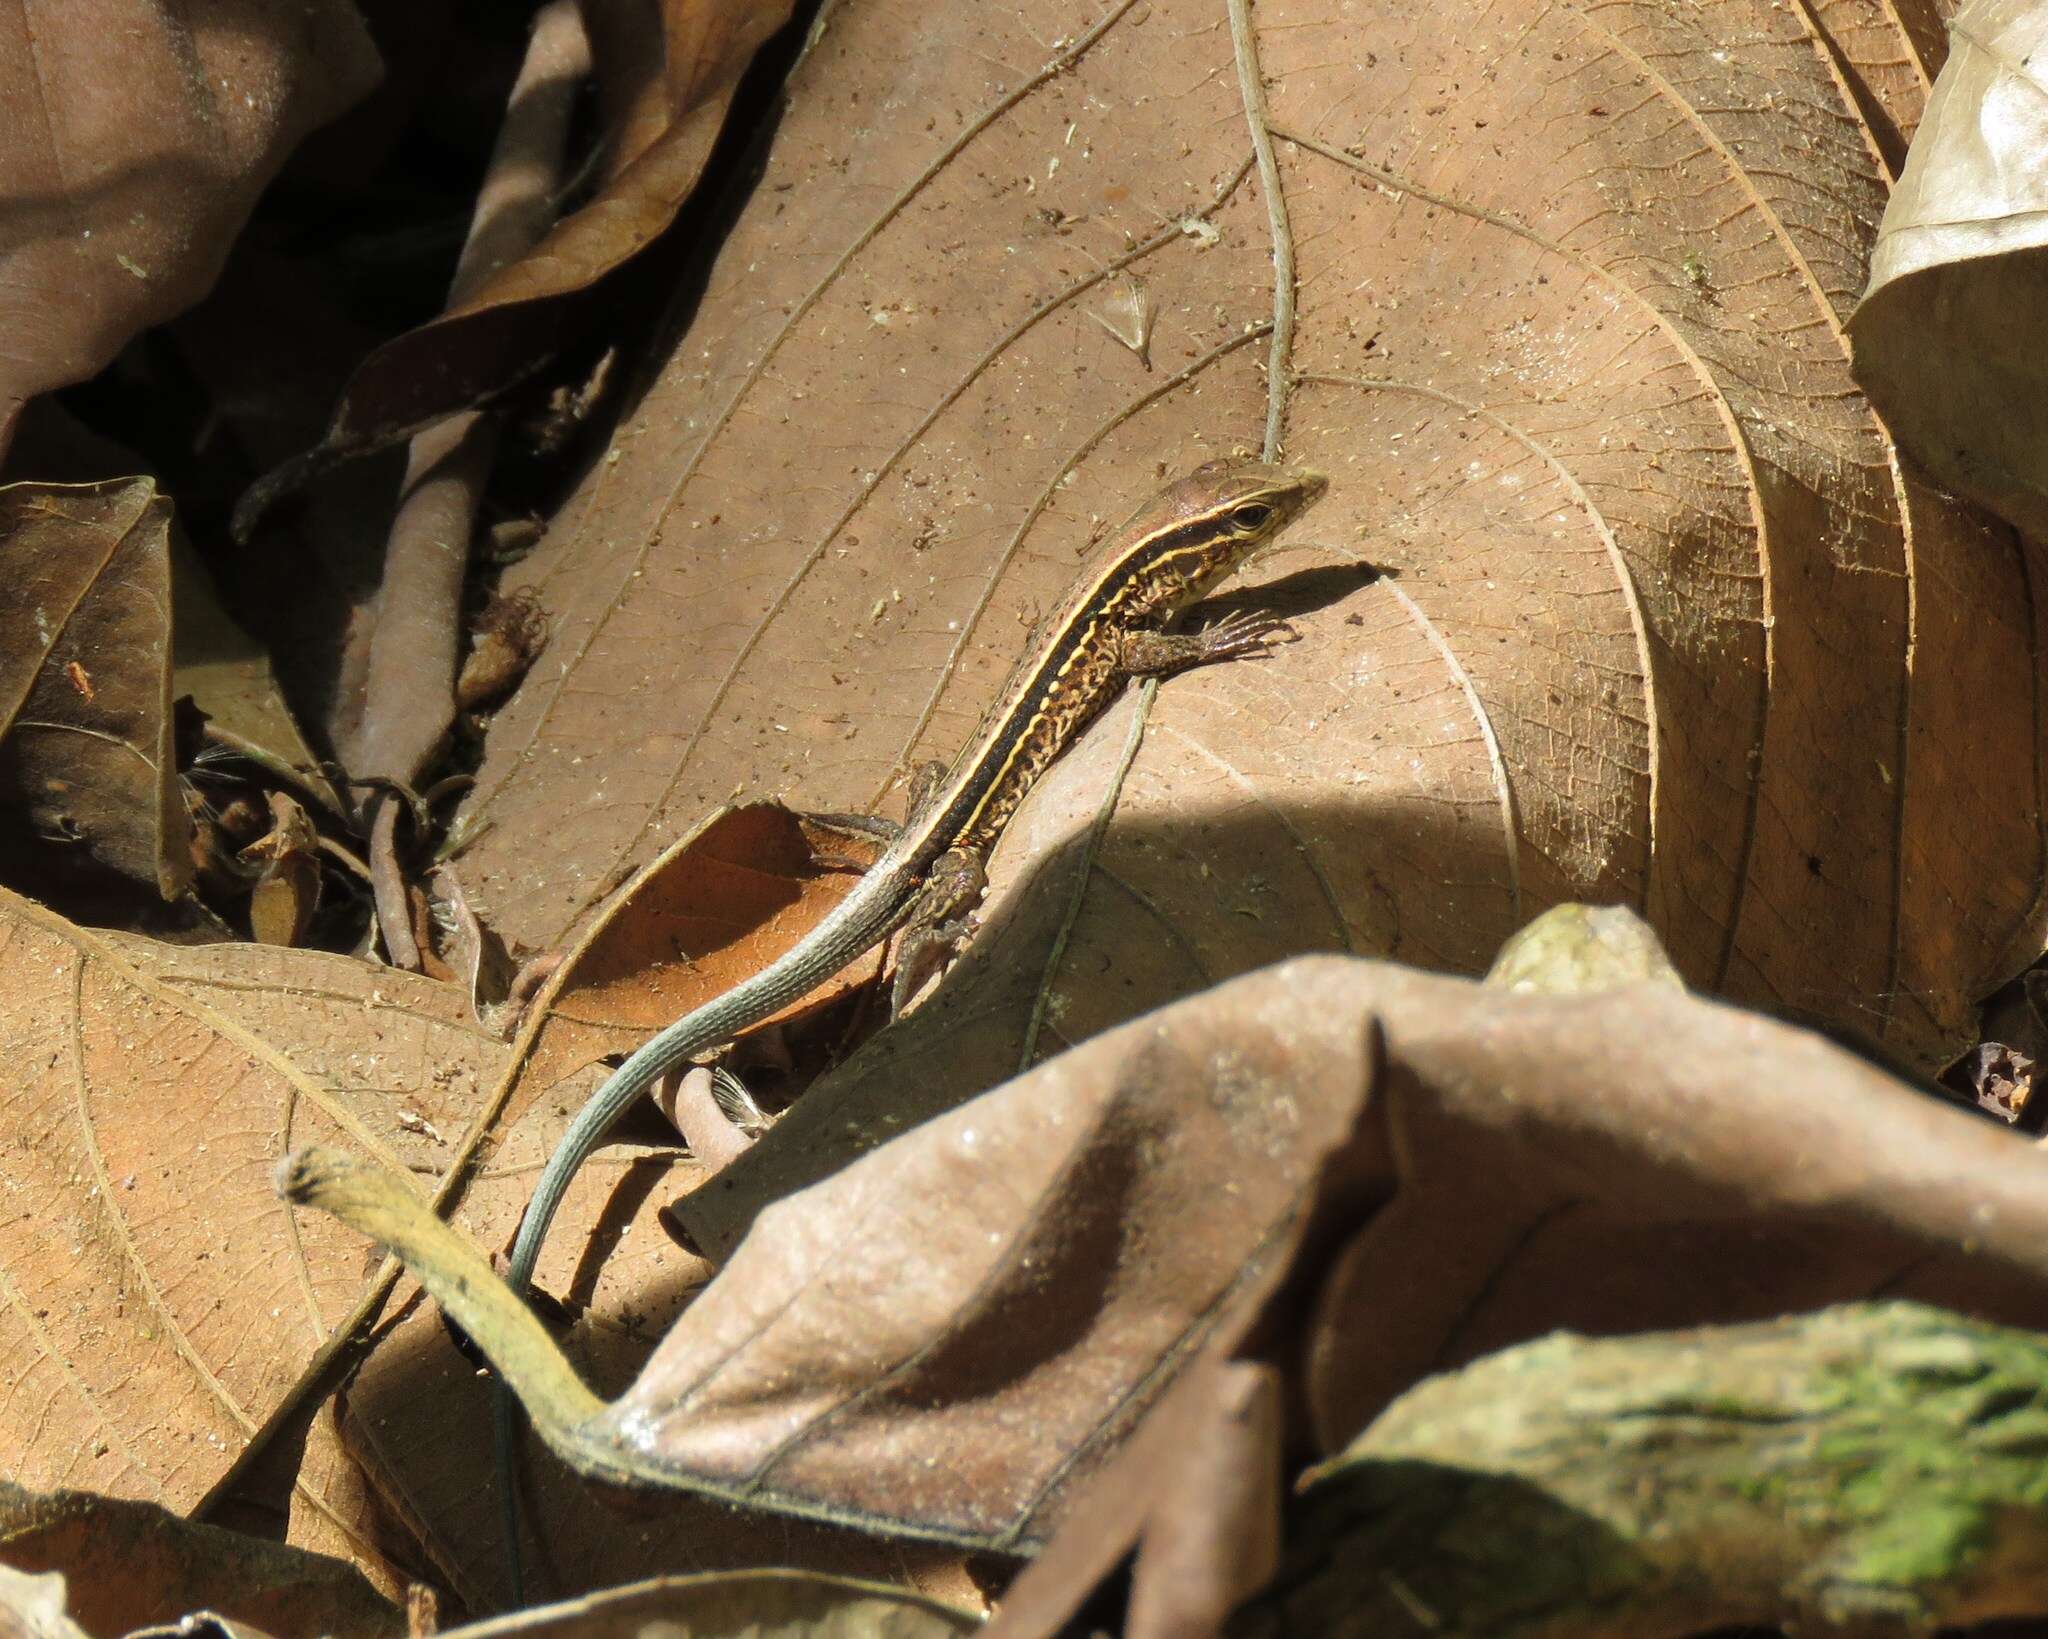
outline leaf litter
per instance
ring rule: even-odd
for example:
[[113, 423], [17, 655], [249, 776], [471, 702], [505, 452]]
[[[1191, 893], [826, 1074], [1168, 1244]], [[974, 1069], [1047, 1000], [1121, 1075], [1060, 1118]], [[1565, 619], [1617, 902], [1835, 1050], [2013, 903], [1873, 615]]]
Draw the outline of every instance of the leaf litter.
[[[2030, 524], [2011, 487], [1963, 480], [1884, 395], [1878, 346], [1911, 346], [1927, 299], [1897, 261], [1965, 137], [1929, 89], [1946, 43], [1934, 10], [1747, 14], [1384, 10], [1365, 25], [1312, 2], [805, 12], [674, 3], [659, 22], [596, 16], [584, 170], [548, 194], [562, 219], [438, 318], [448, 270], [416, 255], [414, 327], [359, 362], [323, 448], [244, 504], [271, 566], [227, 546], [229, 500], [272, 462], [262, 399], [221, 404], [254, 460], [161, 435], [85, 494], [142, 511], [143, 570], [93, 576], [19, 527], [8, 549], [79, 580], [73, 640], [17, 645], [10, 883], [127, 934], [9, 900], [24, 1215], [2, 1255], [27, 1370], [66, 1385], [8, 1463], [24, 1483], [165, 1503], [350, 1557], [388, 1594], [421, 1573], [476, 1613], [506, 1598], [481, 1382], [430, 1306], [316, 1213], [280, 1214], [262, 1177], [304, 1143], [376, 1157], [485, 1245], [502, 1244], [559, 1129], [615, 1053], [784, 949], [851, 882], [859, 851], [740, 793], [830, 812], [886, 809], [911, 764], [952, 750], [1078, 558], [1169, 472], [1273, 443], [1333, 474], [1315, 529], [1232, 597], [1289, 616], [1305, 641], [1122, 704], [1043, 782], [999, 854], [982, 937], [925, 1004], [884, 1032], [861, 969], [744, 1045], [778, 1121], [721, 1167], [639, 1117], [572, 1193], [544, 1285], [569, 1303], [568, 1355], [610, 1404], [552, 1433], [575, 1462], [802, 1515], [772, 1523], [688, 1497], [624, 1522], [551, 1455], [527, 1452], [532, 1557], [561, 1594], [666, 1570], [792, 1563], [920, 1586], [971, 1605], [1009, 1572], [981, 1554], [1044, 1548], [1001, 1620], [1050, 1632], [1135, 1548], [1126, 1631], [1210, 1629], [1285, 1569], [1301, 1523], [1281, 1483], [1439, 1373], [1569, 1326], [1596, 1336], [1747, 1322], [1882, 1293], [2038, 1326], [2030, 1149], [1786, 1025], [1698, 1001], [1670, 980], [1826, 1026], [1920, 1071], [1977, 1041], [1976, 1002], [2039, 955], [2044, 911], [2035, 577], [2025, 535], [1929, 486], [1923, 469]], [[380, 530], [395, 472], [332, 463], [487, 400], [508, 433], [482, 507], [444, 532], [524, 541], [430, 598], [384, 597], [427, 628], [420, 688], [370, 689]], [[296, 725], [211, 729], [175, 711], [168, 493], [237, 618], [273, 645]], [[1569, 899], [1634, 906], [1676, 965], [1652, 990], [1506, 996], [1420, 971], [1478, 972], [1531, 915]], [[290, 143], [364, 87], [359, 37], [326, 14], [203, 209], [237, 222]], [[224, 351], [264, 352], [257, 302], [132, 345], [119, 367], [174, 429], [177, 368], [226, 384]], [[176, 1415], [124, 1407], [93, 1351], [145, 1313], [133, 1358]], [[1965, 19], [1947, 101], [1965, 114], [2018, 82], [1970, 56], [2003, 22]], [[81, 375], [212, 278], [203, 255], [175, 292], [112, 311]], [[1939, 254], [1969, 279], [2013, 210], [1993, 200]], [[521, 639], [454, 713], [467, 630]], [[220, 1284], [224, 1246], [237, 1293], [297, 1283], [289, 1341]], [[373, 887], [390, 951], [410, 939], [432, 979], [380, 966], [368, 930]], [[91, 909], [56, 886], [67, 856], [112, 873]], [[147, 584], [118, 643], [90, 601]], [[766, 1613], [769, 1583], [711, 1578], [699, 1590]], [[52, 723], [106, 751], [25, 751]], [[512, 1042], [474, 1021], [513, 995]]]

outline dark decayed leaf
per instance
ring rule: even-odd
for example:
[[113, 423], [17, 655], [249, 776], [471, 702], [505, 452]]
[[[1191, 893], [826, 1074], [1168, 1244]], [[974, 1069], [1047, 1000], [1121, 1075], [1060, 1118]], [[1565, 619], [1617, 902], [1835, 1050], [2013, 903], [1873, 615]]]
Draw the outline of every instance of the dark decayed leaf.
[[669, 225], [697, 185], [742, 76], [760, 46], [788, 20], [792, 0], [664, 0], [659, 41], [648, 39], [637, 7], [597, 7], [598, 20], [620, 26], [594, 29], [599, 74], [613, 90], [605, 182], [595, 198], [558, 224], [539, 245], [498, 269], [451, 311], [377, 349], [356, 369], [321, 446], [269, 474], [238, 506], [236, 528], [246, 534], [269, 503], [335, 462], [382, 446], [518, 382], [595, 311], [603, 277], [641, 251]]
[[9, 589], [0, 607], [0, 869], [18, 888], [34, 885], [40, 873], [84, 857], [175, 899], [192, 874], [191, 829], [178, 788], [170, 711], [171, 579], [168, 560], [171, 507], [148, 478], [73, 486], [14, 485], [0, 491], [0, 583]]
[[[1341, 1455], [1310, 1474], [1290, 1515], [1289, 1554], [1276, 1584], [1229, 1624], [1234, 1639], [1438, 1632], [1540, 1639], [1676, 1639], [1707, 1632], [1929, 1634], [2002, 1618], [2037, 1618], [2048, 1602], [2048, 1576], [2037, 1549], [2048, 1522], [2039, 1461], [2048, 1415], [2048, 1351], [2040, 1339], [1912, 1303], [1847, 1305], [1789, 1319], [1599, 1341], [1558, 1334], [1425, 1382], [1402, 1397]], [[1169, 1630], [1140, 1626], [1136, 1609], [1126, 1639], [1150, 1639]]]
[[96, 374], [132, 336], [192, 304], [209, 288], [257, 196], [302, 136], [362, 97], [378, 77], [377, 55], [350, 0], [199, 0], [169, 8], [148, 0], [110, 0], [50, 6], [12, 0], [0, 29], [14, 45], [0, 55], [0, 101], [11, 113], [0, 135], [0, 184], [11, 203], [10, 230], [0, 266], [9, 302], [11, 343], [0, 362], [0, 449], [27, 398]]

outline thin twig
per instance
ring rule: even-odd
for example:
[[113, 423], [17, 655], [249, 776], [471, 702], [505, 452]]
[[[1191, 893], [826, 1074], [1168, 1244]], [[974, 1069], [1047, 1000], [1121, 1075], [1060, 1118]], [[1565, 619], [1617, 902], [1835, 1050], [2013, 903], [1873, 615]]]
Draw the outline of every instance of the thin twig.
[[1270, 462], [1278, 456], [1281, 428], [1290, 394], [1291, 351], [1295, 316], [1295, 251], [1277, 162], [1273, 150], [1271, 129], [1248, 0], [1227, 0], [1234, 53], [1245, 114], [1267, 207], [1275, 273], [1273, 322], [1269, 355], [1268, 411], [1261, 458]]
[[[400, 501], [389, 532], [366, 668], [361, 726], [349, 751], [352, 767], [398, 781], [415, 782], [436, 756], [455, 718], [461, 599], [478, 505], [495, 457], [496, 422], [479, 412], [463, 412], [413, 438]], [[556, 0], [537, 15], [524, 64], [513, 89], [452, 285], [447, 308], [456, 310], [495, 274], [527, 253], [553, 226], [571, 118], [589, 63], [589, 47], [575, 6]], [[388, 850], [387, 803], [369, 804], [379, 923], [392, 956], [413, 943], [409, 930], [392, 924], [398, 907], [383, 882], [397, 867]]]

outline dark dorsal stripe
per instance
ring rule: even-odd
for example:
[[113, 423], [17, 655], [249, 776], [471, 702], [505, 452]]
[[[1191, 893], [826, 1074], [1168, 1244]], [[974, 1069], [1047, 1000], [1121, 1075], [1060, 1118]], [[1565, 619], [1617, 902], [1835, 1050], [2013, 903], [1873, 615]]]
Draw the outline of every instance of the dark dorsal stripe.
[[1090, 692], [1096, 697], [1067, 704], [1058, 699], [1060, 678], [1099, 641], [1115, 611], [1150, 586], [1164, 569], [1185, 563], [1190, 580], [1235, 537], [1219, 535], [1219, 519], [1246, 502], [1240, 497], [1195, 517], [1164, 525], [1118, 552], [1069, 597], [1057, 621], [1057, 637], [1027, 674], [1011, 679], [987, 728], [972, 740], [955, 766], [966, 769], [966, 778], [931, 817], [933, 842], [948, 842], [975, 828], [983, 811], [1000, 800], [1049, 712], [1059, 711], [1063, 720], [1049, 752], [1055, 752], [1110, 698], [1115, 686]]

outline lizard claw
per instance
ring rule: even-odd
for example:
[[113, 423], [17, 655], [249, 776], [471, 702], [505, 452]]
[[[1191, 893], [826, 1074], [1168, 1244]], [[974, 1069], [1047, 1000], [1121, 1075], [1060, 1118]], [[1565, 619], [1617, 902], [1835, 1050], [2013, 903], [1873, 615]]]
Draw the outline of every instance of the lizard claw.
[[1299, 640], [1299, 633], [1286, 620], [1276, 616], [1252, 613], [1239, 613], [1226, 618], [1202, 632], [1205, 646], [1214, 658], [1243, 657], [1267, 654], [1275, 645]]

